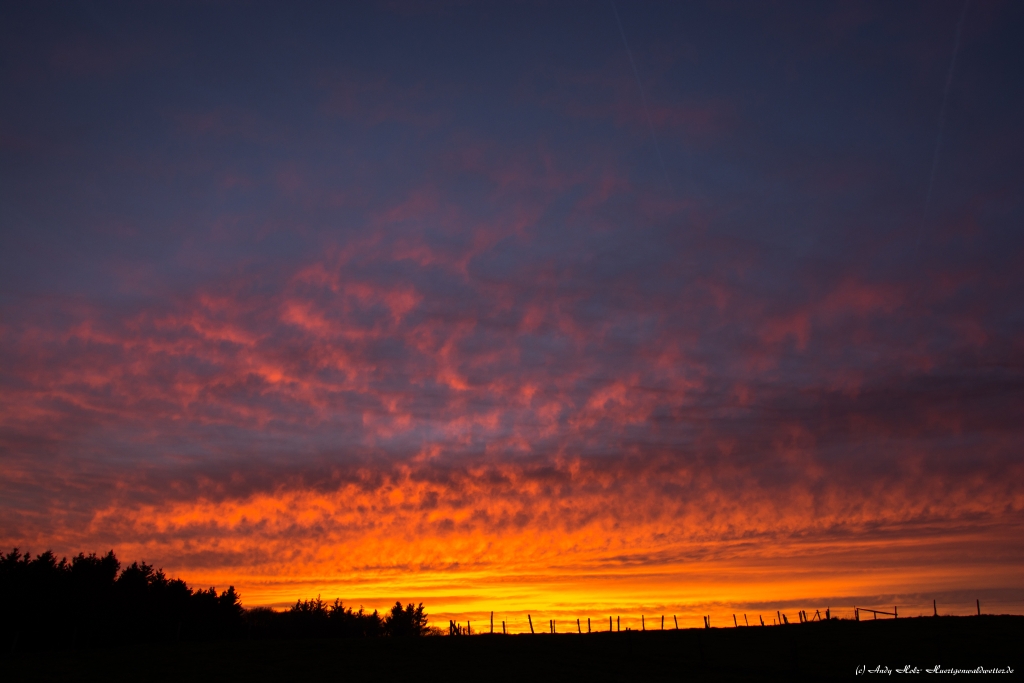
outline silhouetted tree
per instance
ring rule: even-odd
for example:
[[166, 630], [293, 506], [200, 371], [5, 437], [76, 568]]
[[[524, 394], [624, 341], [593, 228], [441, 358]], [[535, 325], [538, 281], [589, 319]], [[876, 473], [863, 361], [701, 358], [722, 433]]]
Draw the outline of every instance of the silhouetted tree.
[[9, 649], [45, 649], [173, 640], [206, 640], [241, 637], [256, 638], [334, 637], [349, 638], [422, 635], [428, 632], [423, 605], [402, 607], [398, 602], [386, 616], [346, 607], [339, 598], [329, 604], [320, 598], [299, 601], [284, 613], [265, 608], [244, 609], [233, 585], [218, 593], [215, 587], [195, 590], [180, 579], [169, 579], [162, 570], [143, 562], [134, 562], [123, 568], [112, 550], [103, 556], [81, 554], [59, 560], [50, 550], [33, 558], [17, 549], [0, 556], [0, 636]]
[[384, 622], [385, 631], [388, 635], [396, 637], [417, 636], [424, 635], [427, 630], [427, 619], [422, 602], [416, 608], [411, 602], [403, 609], [401, 602], [397, 601], [391, 609]]
[[72, 558], [70, 573], [70, 599], [72, 639], [72, 646], [87, 643], [99, 633], [109, 632], [115, 619], [113, 606], [115, 587], [120, 564], [113, 552], [109, 551], [106, 555], [100, 557], [94, 554], [87, 556], [81, 554]]
[[145, 563], [134, 562], [120, 572], [120, 563], [112, 551], [103, 556], [80, 554], [68, 562], [66, 558], [59, 561], [49, 550], [34, 558], [15, 549], [0, 556], [0, 633], [10, 648], [46, 648], [161, 640], [176, 638], [204, 639], [232, 637], [241, 633], [243, 611], [239, 596], [232, 586], [218, 594], [216, 590], [194, 591], [181, 579], [168, 579], [164, 572]]

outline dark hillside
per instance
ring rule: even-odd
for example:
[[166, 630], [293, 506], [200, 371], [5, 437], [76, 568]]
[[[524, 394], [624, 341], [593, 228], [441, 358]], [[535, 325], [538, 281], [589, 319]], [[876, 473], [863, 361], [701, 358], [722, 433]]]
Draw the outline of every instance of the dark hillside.
[[835, 620], [790, 626], [583, 634], [355, 639], [306, 639], [150, 644], [123, 648], [15, 654], [4, 667], [9, 680], [254, 681], [436, 680], [461, 681], [472, 679], [496, 681], [571, 680], [601, 681], [660, 680], [779, 680], [794, 677], [805, 680], [853, 680], [857, 666], [897, 668], [916, 665], [927, 678], [926, 668], [1012, 667], [1016, 673], [1024, 650], [1024, 617], [1010, 616], [919, 618], [859, 622]]

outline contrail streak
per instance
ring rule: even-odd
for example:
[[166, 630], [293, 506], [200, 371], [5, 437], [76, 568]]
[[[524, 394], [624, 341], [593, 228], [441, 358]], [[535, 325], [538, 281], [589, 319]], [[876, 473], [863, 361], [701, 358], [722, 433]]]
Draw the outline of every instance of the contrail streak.
[[952, 56], [945, 83], [942, 102], [939, 115], [937, 136], [933, 154], [933, 159], [930, 172], [921, 228], [918, 236], [917, 247], [920, 249], [924, 234], [925, 226], [932, 198], [934, 184], [941, 147], [946, 111], [961, 39], [962, 30], [971, 0], [965, 0], [956, 30]]
[[674, 193], [674, 189], [668, 175], [667, 170], [662, 155], [650, 114], [645, 94], [633, 56], [620, 19], [615, 0], [611, 0], [612, 8], [634, 75], [640, 93], [646, 119], [656, 152], [666, 184], [671, 192]]

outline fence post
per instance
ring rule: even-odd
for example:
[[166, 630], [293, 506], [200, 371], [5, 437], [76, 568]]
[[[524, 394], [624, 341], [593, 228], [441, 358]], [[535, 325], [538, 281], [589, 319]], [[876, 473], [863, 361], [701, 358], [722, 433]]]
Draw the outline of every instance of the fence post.
[[662, 615], [661, 618], [661, 630], [664, 630], [664, 615]]
[[977, 608], [977, 615], [979, 616], [981, 615], [980, 606], [980, 599], [978, 599], [976, 600]]
[[738, 628], [738, 624], [735, 613], [732, 615], [734, 619], [734, 628]]
[[642, 631], [645, 631], [645, 626], [644, 615], [642, 615]]
[[621, 617], [617, 615], [616, 620], [616, 631], [619, 632], [621, 631]]
[[766, 625], [764, 623], [763, 616], [759, 614], [759, 618], [761, 626], [762, 626]]
[[937, 600], [933, 599], [933, 616], [937, 617], [937, 606], [936, 601]]
[[578, 617], [577, 619], [578, 633], [582, 634], [580, 620]]
[[894, 612], [893, 614], [894, 618], [898, 618], [898, 606], [894, 606]]
[[612, 616], [609, 616], [609, 632], [613, 632], [613, 621]]
[[591, 633], [591, 619], [592, 618], [588, 617], [588, 633]]
[[503, 619], [502, 621], [502, 631], [503, 635], [506, 635], [506, 623]]
[[675, 625], [675, 629], [678, 630], [678, 621], [676, 615], [673, 615], [673, 617]]
[[528, 614], [528, 618], [530, 629], [531, 634], [535, 633], [534, 632], [533, 624], [532, 623], [532, 619], [531, 615]]

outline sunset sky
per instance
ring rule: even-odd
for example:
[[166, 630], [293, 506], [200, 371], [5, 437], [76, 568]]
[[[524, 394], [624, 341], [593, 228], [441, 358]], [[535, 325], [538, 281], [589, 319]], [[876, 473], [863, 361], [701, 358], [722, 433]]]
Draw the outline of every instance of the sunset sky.
[[316, 594], [371, 608], [422, 600], [432, 621], [502, 619], [524, 631], [527, 619], [623, 616], [623, 626], [666, 614], [689, 626], [784, 610], [899, 606], [909, 614], [976, 609], [1024, 614], [1024, 2], [592, 3], [113, 3], [3, 3], [0, 15], [0, 548], [63, 553], [115, 551], [122, 560], [145, 560], [197, 586], [238, 587], [244, 604], [281, 607]]

